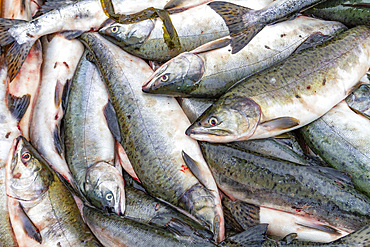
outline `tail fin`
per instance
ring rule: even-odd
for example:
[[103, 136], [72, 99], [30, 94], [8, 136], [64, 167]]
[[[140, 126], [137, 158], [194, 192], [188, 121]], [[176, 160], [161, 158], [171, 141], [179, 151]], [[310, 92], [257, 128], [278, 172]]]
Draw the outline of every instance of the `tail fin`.
[[15, 25], [26, 22], [22, 20], [10, 19], [0, 18], [0, 46], [6, 48], [5, 56], [8, 64], [8, 74], [11, 82], [17, 74], [27, 56], [35, 41], [35, 40], [30, 41], [22, 44], [18, 44], [14, 37], [7, 31]]
[[229, 237], [222, 242], [221, 241], [220, 246], [256, 246], [254, 247], [261, 246], [265, 242], [267, 229], [268, 224], [259, 224], [248, 229], [243, 232], [230, 237]]
[[256, 17], [259, 10], [253, 10], [249, 8], [226, 2], [215, 1], [208, 4], [211, 8], [219, 14], [224, 20], [229, 30], [230, 35], [231, 39], [232, 54], [235, 54], [248, 44], [257, 33], [262, 30], [266, 23], [260, 22]]

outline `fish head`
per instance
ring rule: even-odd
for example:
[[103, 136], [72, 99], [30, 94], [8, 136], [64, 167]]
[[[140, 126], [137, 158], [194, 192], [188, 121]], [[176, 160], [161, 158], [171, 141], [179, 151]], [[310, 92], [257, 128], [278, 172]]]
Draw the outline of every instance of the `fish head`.
[[124, 182], [122, 177], [120, 173], [116, 168], [109, 164], [105, 162], [98, 162], [89, 168], [86, 174], [84, 188], [86, 196], [95, 207], [108, 211], [110, 213], [114, 212], [119, 215], [123, 214], [125, 210], [125, 201]]
[[154, 22], [150, 18], [146, 20], [142, 21], [132, 24], [128, 24], [112, 23], [112, 24], [102, 28], [99, 31], [99, 33], [109, 40], [118, 45], [123, 46], [130, 46], [139, 45], [143, 43], [147, 40], [151, 33], [154, 28]]
[[6, 172], [7, 194], [10, 196], [19, 200], [24, 200], [28, 201], [37, 199], [47, 191], [54, 178], [53, 173], [45, 161], [24, 137], [20, 136], [13, 141], [13, 145], [11, 149], [6, 167]]
[[201, 79], [204, 73], [204, 62], [202, 58], [195, 54], [189, 52], [185, 52], [170, 60], [164, 64], [159, 68], [154, 73], [143, 86], [142, 89], [144, 92], [158, 94], [162, 94], [182, 97], [185, 96], [193, 91], [198, 88], [200, 79]]
[[227, 97], [221, 99], [211, 106], [186, 130], [186, 134], [192, 138], [200, 141], [217, 142], [229, 142], [243, 139], [247, 139], [251, 137], [255, 131], [261, 117], [261, 110], [259, 105], [254, 101], [247, 97], [237, 96], [235, 97]]

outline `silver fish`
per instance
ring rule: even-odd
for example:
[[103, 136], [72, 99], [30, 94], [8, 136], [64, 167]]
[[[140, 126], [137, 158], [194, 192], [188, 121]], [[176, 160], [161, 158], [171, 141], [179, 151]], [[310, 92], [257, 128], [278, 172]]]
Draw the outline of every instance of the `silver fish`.
[[115, 122], [118, 129], [117, 120], [114, 118], [109, 118], [109, 116], [115, 116], [115, 112], [109, 111], [110, 107], [108, 99], [108, 93], [105, 87], [105, 84], [100, 75], [98, 68], [86, 58], [86, 51], [77, 68], [70, 87], [66, 111], [64, 118], [64, 130], [65, 154], [68, 165], [80, 190], [95, 207], [122, 215], [125, 210], [125, 199], [124, 182], [120, 171], [114, 167], [115, 153], [115, 140], [108, 126]]

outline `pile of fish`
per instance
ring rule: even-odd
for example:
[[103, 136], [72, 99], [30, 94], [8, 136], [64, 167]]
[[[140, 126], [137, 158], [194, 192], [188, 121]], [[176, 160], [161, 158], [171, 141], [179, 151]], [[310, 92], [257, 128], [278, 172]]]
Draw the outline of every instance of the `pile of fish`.
[[86, 0], [12, 1], [2, 0], [0, 18], [0, 247], [29, 246], [370, 246], [370, 1], [323, 0], [230, 0], [224, 1], [202, 0]]

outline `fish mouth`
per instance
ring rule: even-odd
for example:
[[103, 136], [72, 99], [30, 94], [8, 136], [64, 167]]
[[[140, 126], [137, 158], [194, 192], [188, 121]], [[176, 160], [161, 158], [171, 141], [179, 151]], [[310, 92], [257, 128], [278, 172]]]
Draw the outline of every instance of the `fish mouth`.
[[221, 143], [226, 142], [230, 142], [231, 140], [235, 140], [235, 135], [230, 132], [231, 131], [221, 130], [216, 130], [219, 132], [217, 133], [212, 132], [212, 133], [205, 131], [194, 129], [190, 127], [186, 130], [185, 134], [192, 138], [196, 140], [202, 141], [213, 142], [217, 142]]

